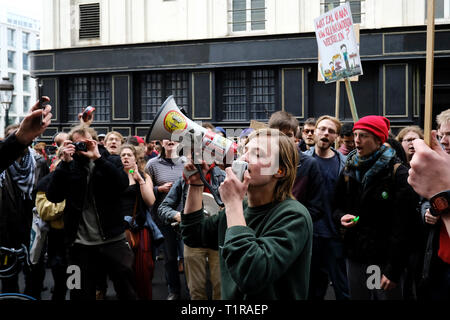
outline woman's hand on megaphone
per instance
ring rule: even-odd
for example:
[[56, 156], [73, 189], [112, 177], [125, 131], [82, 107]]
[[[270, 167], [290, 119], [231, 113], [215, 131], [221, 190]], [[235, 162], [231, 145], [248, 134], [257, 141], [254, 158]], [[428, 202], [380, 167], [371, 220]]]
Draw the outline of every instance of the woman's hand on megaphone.
[[225, 211], [227, 219], [227, 227], [238, 226], [245, 226], [246, 222], [244, 217], [242, 201], [247, 191], [250, 180], [250, 173], [246, 170], [244, 174], [243, 182], [240, 181], [234, 173], [231, 167], [225, 169], [226, 173], [226, 177], [224, 181], [219, 188], [219, 192], [222, 200], [225, 206]]
[[231, 167], [225, 169], [226, 174], [226, 178], [220, 186], [219, 189], [220, 196], [226, 207], [232, 202], [235, 202], [241, 204], [247, 191], [250, 180], [250, 175], [247, 169], [244, 173], [243, 179], [242, 183], [238, 178], [233, 171]]

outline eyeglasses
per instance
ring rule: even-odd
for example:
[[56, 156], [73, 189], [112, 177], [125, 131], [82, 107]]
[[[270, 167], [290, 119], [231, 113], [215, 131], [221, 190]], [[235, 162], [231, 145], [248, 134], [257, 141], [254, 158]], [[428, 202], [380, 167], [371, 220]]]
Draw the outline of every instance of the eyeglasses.
[[446, 137], [446, 136], [449, 137], [450, 137], [450, 132], [443, 132], [445, 133], [440, 132], [436, 137], [439, 141], [440, 140]]
[[328, 133], [333, 135], [337, 133], [336, 132], [334, 129], [332, 129], [325, 127], [320, 127], [318, 129], [320, 132], [324, 132], [328, 130]]
[[314, 134], [314, 129], [305, 129], [304, 128], [303, 133], [308, 134]]

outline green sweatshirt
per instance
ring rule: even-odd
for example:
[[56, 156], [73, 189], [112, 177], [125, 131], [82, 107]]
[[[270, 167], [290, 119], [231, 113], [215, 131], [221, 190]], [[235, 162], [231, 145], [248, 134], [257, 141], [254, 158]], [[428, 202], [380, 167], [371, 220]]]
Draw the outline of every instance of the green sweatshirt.
[[202, 210], [188, 214], [182, 214], [181, 227], [184, 242], [190, 247], [205, 247], [219, 250], [220, 258], [222, 300], [281, 300], [306, 299], [308, 292], [312, 246], [312, 221], [307, 209], [296, 200], [289, 199], [279, 203], [271, 203], [263, 206], [249, 208], [244, 202], [244, 214], [247, 226], [235, 226], [227, 229], [225, 210], [211, 217], [205, 217]]

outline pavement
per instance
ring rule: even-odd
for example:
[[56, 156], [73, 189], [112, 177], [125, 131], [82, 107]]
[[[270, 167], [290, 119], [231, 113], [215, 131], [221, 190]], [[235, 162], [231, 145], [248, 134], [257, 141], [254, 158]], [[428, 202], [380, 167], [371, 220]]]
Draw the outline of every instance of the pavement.
[[[168, 295], [168, 291], [164, 275], [164, 270], [163, 259], [155, 262], [154, 278], [152, 282], [153, 296], [153, 300], [166, 300]], [[48, 267], [46, 270], [46, 275], [44, 281], [44, 289], [41, 295], [41, 300], [51, 300], [53, 281], [51, 271]], [[189, 300], [186, 281], [183, 273], [180, 273], [180, 279], [182, 287], [181, 300]], [[109, 279], [108, 281], [108, 286], [105, 300], [117, 300], [113, 284]], [[334, 292], [331, 283], [325, 296], [325, 300], [335, 300]], [[22, 293], [25, 286], [23, 273], [19, 273], [19, 286]], [[66, 296], [66, 300], [69, 300], [69, 291]], [[1, 280], [0, 282], [0, 293], [1, 291]]]

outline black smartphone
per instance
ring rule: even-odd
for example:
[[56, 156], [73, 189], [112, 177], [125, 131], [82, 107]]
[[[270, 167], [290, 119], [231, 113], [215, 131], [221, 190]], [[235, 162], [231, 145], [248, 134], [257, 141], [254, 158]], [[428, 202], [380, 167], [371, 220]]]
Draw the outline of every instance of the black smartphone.
[[[37, 96], [39, 100], [39, 107], [40, 109], [44, 109], [45, 107], [44, 102], [45, 104], [45, 100], [43, 98], [43, 86], [42, 82], [38, 82], [37, 87]], [[43, 120], [44, 118], [42, 114], [40, 121], [41, 125], [43, 122]]]

